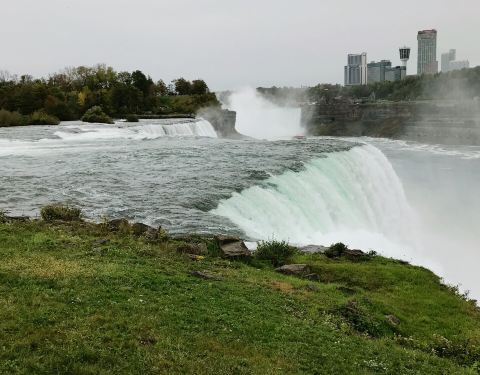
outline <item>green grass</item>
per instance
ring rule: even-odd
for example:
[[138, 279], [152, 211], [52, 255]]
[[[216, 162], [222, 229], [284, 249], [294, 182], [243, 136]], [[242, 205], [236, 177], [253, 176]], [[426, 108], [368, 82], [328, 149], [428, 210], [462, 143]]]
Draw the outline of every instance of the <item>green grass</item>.
[[[474, 343], [480, 336], [480, 314], [474, 305], [440, 283], [438, 278], [428, 270], [377, 257], [367, 261], [353, 263], [343, 259], [333, 260], [321, 255], [294, 255], [294, 261], [309, 264], [322, 280], [315, 282], [276, 273], [270, 265], [259, 269], [251, 265], [225, 260], [211, 255], [200, 261], [193, 261], [175, 250], [180, 243], [173, 241], [154, 244], [130, 236], [107, 233], [105, 227], [82, 223], [51, 224], [36, 221], [26, 223], [0, 224], [0, 373], [11, 374], [397, 374], [476, 374], [478, 366]], [[220, 281], [205, 280], [189, 275], [193, 270], [201, 270], [220, 277]], [[439, 337], [446, 337], [452, 343], [450, 351], [438, 351]], [[384, 317], [391, 313], [400, 319], [400, 323], [393, 327]], [[351, 315], [344, 313], [351, 300], [359, 307]], [[111, 241], [102, 245], [91, 244], [96, 240], [105, 238]], [[357, 322], [379, 329], [372, 333]], [[458, 344], [468, 342], [468, 348]]]

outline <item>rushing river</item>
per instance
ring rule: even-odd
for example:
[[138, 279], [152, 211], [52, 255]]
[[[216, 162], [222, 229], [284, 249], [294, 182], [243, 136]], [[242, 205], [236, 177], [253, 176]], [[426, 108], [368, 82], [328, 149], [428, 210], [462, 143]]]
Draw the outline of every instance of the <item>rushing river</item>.
[[451, 282], [472, 290], [474, 296], [480, 296], [480, 281], [476, 268], [480, 261], [478, 242], [480, 230], [480, 199], [477, 192], [480, 179], [480, 148], [429, 146], [388, 140], [312, 138], [296, 140], [219, 140], [209, 122], [188, 120], [145, 120], [135, 124], [118, 122], [114, 125], [87, 124], [69, 122], [56, 126], [0, 128], [0, 208], [12, 214], [37, 215], [41, 206], [53, 202], [64, 202], [81, 207], [91, 220], [122, 217], [164, 227], [173, 233], [217, 233], [236, 234], [252, 240], [275, 238], [298, 244], [328, 244], [342, 240], [351, 246], [409, 260], [432, 268]]

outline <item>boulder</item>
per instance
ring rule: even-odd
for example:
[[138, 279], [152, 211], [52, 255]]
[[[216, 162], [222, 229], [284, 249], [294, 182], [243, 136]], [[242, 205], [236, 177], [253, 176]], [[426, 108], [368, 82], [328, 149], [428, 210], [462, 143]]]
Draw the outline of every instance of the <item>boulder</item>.
[[160, 227], [158, 227], [158, 229], [151, 227], [149, 227], [149, 228], [144, 234], [145, 239], [149, 242], [159, 242], [168, 239], [168, 235], [167, 232]]
[[310, 269], [308, 265], [304, 264], [288, 264], [290, 265], [285, 265], [274, 270], [277, 272], [287, 275], [293, 275], [302, 276], [310, 273]]
[[153, 228], [143, 223], [136, 223], [132, 224], [132, 234], [136, 236], [140, 236], [147, 232], [149, 229], [153, 229]]
[[221, 251], [223, 256], [227, 258], [246, 258], [251, 257], [252, 254], [250, 250], [248, 249], [243, 241], [237, 241], [233, 242], [230, 242], [219, 245]]
[[127, 219], [122, 218], [120, 219], [116, 219], [110, 220], [107, 224], [107, 229], [112, 232], [117, 232], [124, 228], [129, 227], [129, 223]]
[[394, 315], [390, 314], [391, 315], [386, 315], [386, 318], [387, 320], [391, 325], [396, 326], [400, 324], [400, 319]]

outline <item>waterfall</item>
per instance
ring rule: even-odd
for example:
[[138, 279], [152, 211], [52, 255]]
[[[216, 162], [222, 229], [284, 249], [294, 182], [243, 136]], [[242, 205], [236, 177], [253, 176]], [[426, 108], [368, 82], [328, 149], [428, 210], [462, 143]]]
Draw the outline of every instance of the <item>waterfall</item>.
[[300, 108], [284, 107], [279, 106], [271, 102], [264, 98], [251, 88], [246, 88], [230, 95], [225, 105], [230, 109], [237, 112], [236, 130], [242, 134], [259, 139], [267, 139], [271, 140], [291, 137], [304, 134], [305, 130], [301, 126], [301, 112]]
[[354, 147], [347, 151], [337, 152], [312, 160], [305, 165], [305, 169], [299, 172], [290, 171], [267, 180], [264, 185], [251, 187], [239, 193], [233, 193], [231, 198], [221, 201], [213, 213], [227, 218], [245, 232], [247, 236], [257, 240], [275, 238], [289, 241], [296, 244], [318, 244], [327, 245], [341, 241], [351, 246], [366, 249], [375, 249], [397, 255], [415, 247], [414, 224], [415, 219], [407, 201], [400, 181], [386, 157], [375, 147], [368, 145]]

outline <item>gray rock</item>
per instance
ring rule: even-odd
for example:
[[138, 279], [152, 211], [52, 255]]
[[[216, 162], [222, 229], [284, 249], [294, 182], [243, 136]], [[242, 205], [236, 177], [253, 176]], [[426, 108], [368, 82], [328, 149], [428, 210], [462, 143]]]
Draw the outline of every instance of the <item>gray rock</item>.
[[386, 315], [386, 318], [387, 320], [391, 325], [396, 326], [400, 324], [400, 319], [394, 315], [390, 314], [391, 315]]
[[252, 256], [251, 251], [248, 249], [243, 241], [238, 241], [234, 242], [228, 242], [221, 245], [220, 246], [221, 251], [223, 256], [227, 258], [247, 258]]
[[285, 265], [274, 270], [277, 272], [287, 275], [295, 275], [302, 276], [310, 273], [310, 269], [308, 265], [304, 264], [292, 264], [288, 265]]
[[128, 220], [122, 218], [120, 219], [116, 219], [110, 220], [107, 224], [107, 229], [112, 232], [116, 232], [123, 228], [130, 226]]
[[132, 234], [136, 236], [140, 236], [147, 232], [148, 230], [152, 228], [152, 227], [142, 223], [134, 223], [132, 226]]

